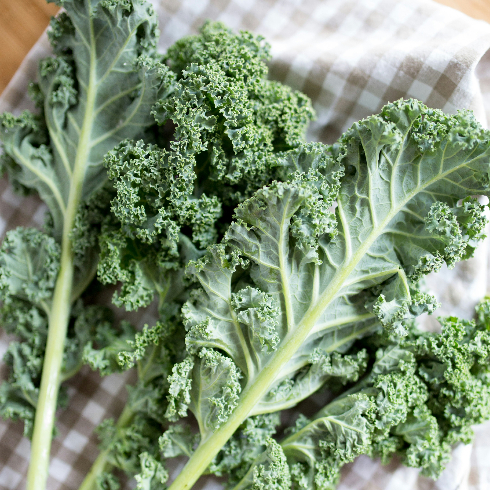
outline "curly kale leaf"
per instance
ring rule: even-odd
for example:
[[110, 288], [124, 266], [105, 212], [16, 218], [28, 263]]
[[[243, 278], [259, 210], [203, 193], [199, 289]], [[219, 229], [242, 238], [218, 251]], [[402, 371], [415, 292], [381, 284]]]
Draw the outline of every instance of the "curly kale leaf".
[[0, 282], [1, 300], [5, 303], [14, 298], [30, 303], [48, 314], [55, 284], [60, 265], [60, 247], [53, 238], [37, 230], [29, 228], [18, 228], [8, 232], [2, 244], [0, 255]]
[[4, 305], [1, 310], [2, 325], [9, 331], [18, 335], [19, 341], [11, 342], [3, 358], [6, 365], [10, 367], [8, 380], [4, 381], [0, 386], [0, 416], [5, 419], [9, 418], [14, 420], [21, 419], [24, 423], [24, 435], [31, 437], [39, 390], [39, 384], [42, 368], [42, 358], [44, 354], [47, 332], [47, 320], [45, 314], [35, 306], [30, 306], [19, 300], [10, 300], [8, 306]]
[[[160, 488], [168, 476], [160, 457], [161, 450], [163, 443], [159, 440], [163, 430], [169, 425], [164, 415], [168, 407], [167, 395], [170, 389], [169, 377], [175, 364], [182, 360], [184, 353], [184, 339], [177, 322], [173, 319], [164, 323], [160, 322], [151, 328], [146, 325], [140, 332], [136, 332], [127, 322], [123, 322], [120, 328], [99, 328], [98, 333], [91, 338], [96, 340], [85, 347], [84, 354], [85, 361], [104, 375], [136, 367], [137, 381], [131, 386], [127, 386], [128, 400], [117, 422], [112, 419], [105, 420], [97, 429], [101, 443], [97, 469], [87, 475], [84, 486], [104, 489], [110, 484], [119, 486], [118, 469], [130, 476], [135, 476], [141, 488]], [[173, 432], [176, 439], [185, 439], [185, 435], [176, 428]]]
[[277, 430], [280, 423], [280, 417], [278, 413], [271, 413], [249, 417], [245, 421], [239, 428], [231, 439], [225, 444], [220, 452], [209, 467], [209, 472], [221, 476], [229, 476], [231, 482], [237, 482], [244, 476], [252, 462], [259, 456]]
[[[406, 465], [422, 469], [424, 475], [437, 478], [449, 460], [452, 448], [457, 442], [470, 443], [473, 435], [472, 426], [490, 418], [489, 406], [490, 388], [490, 333], [487, 326], [488, 321], [489, 301], [485, 299], [477, 308], [478, 318], [476, 322], [449, 317], [441, 320], [442, 332], [435, 334], [415, 330], [399, 344], [392, 344], [386, 335], [378, 339], [378, 344], [384, 344], [376, 352], [374, 363], [367, 376], [324, 407], [320, 412], [310, 419], [300, 416], [291, 434], [279, 444], [287, 460], [294, 488], [329, 490], [335, 488], [342, 466], [361, 454], [379, 457], [386, 463], [396, 454]], [[249, 470], [238, 483], [231, 479], [235, 490], [253, 488], [251, 475], [263, 465], [264, 452], [252, 463], [248, 460]], [[256, 441], [265, 453], [266, 441]]]
[[118, 361], [120, 351], [127, 348], [127, 344], [130, 339], [134, 338], [135, 333], [135, 329], [129, 322], [123, 321], [117, 329], [111, 322], [101, 320], [98, 324], [97, 332], [86, 343], [83, 350], [83, 362], [88, 365], [94, 370], [98, 370], [101, 375], [106, 375], [121, 372], [123, 368]]
[[[216, 349], [226, 353], [229, 378], [238, 368], [242, 375], [237, 407], [212, 435], [206, 432], [188, 464], [203, 458], [211, 462], [213, 437], [230, 437], [247, 416], [292, 406], [318, 388], [322, 383], [311, 383], [308, 388], [267, 408], [266, 404], [277, 381], [287, 377], [293, 385], [315, 361], [305, 356], [304, 345], [312, 354], [316, 345], [327, 354], [382, 326], [394, 339], [408, 335], [407, 320], [436, 307], [432, 297], [414, 291], [421, 276], [440, 267], [444, 263], [450, 265], [468, 255], [474, 247], [473, 237], [481, 240], [484, 207], [474, 202], [467, 207], [459, 202], [474, 194], [489, 194], [488, 166], [490, 151], [488, 135], [469, 114], [445, 115], [412, 100], [386, 105], [380, 114], [356, 123], [330, 151], [331, 156], [322, 171], [294, 172], [286, 182], [276, 182], [257, 191], [255, 196], [236, 207], [236, 220], [229, 228], [221, 245], [210, 248], [206, 256], [187, 268], [202, 287], [191, 295], [183, 310], [186, 325], [188, 352], [194, 356], [203, 349]], [[185, 395], [199, 389], [199, 375], [189, 369], [186, 373]], [[258, 301], [249, 305], [238, 299], [252, 291]], [[396, 413], [387, 412], [387, 421], [397, 422]], [[437, 123], [429, 134], [426, 129], [427, 120]], [[190, 404], [181, 398], [184, 409]]]
[[164, 485], [168, 478], [168, 473], [159, 460], [145, 452], [140, 454], [140, 465], [141, 471], [135, 477], [137, 483], [136, 490], [159, 490], [166, 487]]
[[[290, 468], [292, 480], [298, 488], [324, 490], [335, 488], [341, 467], [361, 454], [372, 454], [377, 442], [384, 445], [390, 440], [390, 430], [406, 421], [408, 415], [413, 408], [427, 399], [427, 393], [424, 385], [415, 375], [416, 364], [413, 357], [397, 347], [388, 347], [386, 351], [378, 351], [378, 358], [368, 378], [352, 388], [329, 404], [310, 420], [301, 417], [290, 435], [280, 443]], [[376, 363], [383, 363], [386, 356], [397, 358], [398, 362], [391, 365], [392, 371], [383, 370], [381, 375]], [[237, 488], [248, 488], [242, 485]]]
[[[356, 452], [355, 456], [363, 453], [381, 457], [386, 462], [396, 453], [406, 465], [421, 468], [424, 475], [437, 479], [450, 458], [452, 448], [457, 442], [470, 443], [473, 435], [472, 426], [490, 418], [488, 407], [490, 392], [490, 336], [487, 328], [482, 324], [450, 317], [442, 320], [442, 330], [441, 334], [419, 333], [403, 341], [400, 346], [390, 346], [379, 350], [371, 375], [320, 412], [322, 416], [338, 403], [344, 403], [361, 394], [370, 398], [374, 408], [366, 412], [365, 419], [368, 428], [369, 446]], [[298, 476], [314, 475], [315, 488], [324, 488], [318, 482], [323, 480], [321, 458], [325, 458], [325, 442], [316, 442], [319, 453], [311, 456], [308, 462], [299, 464], [293, 461], [304, 461], [304, 437], [297, 440], [292, 435], [282, 445], [290, 463], [296, 465]], [[316, 416], [311, 424], [302, 429], [311, 437], [320, 417]], [[300, 467], [309, 468], [308, 472], [299, 472]], [[345, 461], [337, 460], [339, 469]], [[335, 484], [335, 478], [330, 484]]]
[[207, 436], [225, 422], [230, 414], [236, 407], [241, 389], [240, 380], [240, 373], [231, 360], [215, 350], [203, 348], [199, 352], [197, 356], [187, 358], [172, 369], [172, 374], [169, 378], [170, 385], [168, 398], [169, 404], [165, 416], [170, 420], [175, 420], [186, 415], [189, 408], [196, 417], [202, 435]]
[[62, 3], [67, 12], [52, 20], [50, 38], [56, 56], [42, 60], [39, 70], [38, 102], [42, 101], [42, 115], [37, 117], [25, 111], [19, 118], [7, 113], [2, 115], [0, 125], [0, 136], [8, 162], [6, 168], [14, 186], [36, 190], [48, 207], [54, 222], [53, 233], [59, 240], [68, 211], [72, 181], [81, 177], [82, 199], [86, 199], [105, 182], [105, 170], [102, 165], [103, 155], [123, 139], [143, 136], [147, 128], [153, 124], [150, 111], [155, 101], [171, 91], [173, 76], [165, 66], [156, 60], [156, 19], [151, 6], [141, 0], [130, 3], [120, 2], [67, 0]]
[[[490, 335], [487, 327], [488, 315], [485, 314], [484, 320], [468, 321], [450, 317], [442, 320], [442, 333], [437, 336], [423, 334], [406, 343], [408, 347], [421, 361], [417, 373], [428, 387], [430, 396], [428, 406], [432, 414], [436, 417], [441, 441], [446, 444], [453, 445], [458, 442], [470, 443], [473, 437], [472, 425], [480, 424], [490, 418]], [[434, 468], [428, 467], [425, 472], [431, 476], [436, 475], [441, 471], [436, 464]], [[488, 308], [488, 299], [476, 308], [479, 313]], [[420, 448], [421, 458], [426, 456], [427, 448]]]
[[[169, 146], [189, 159], [195, 159], [196, 169], [209, 175], [209, 181], [200, 178], [198, 186], [205, 190], [213, 187], [213, 181], [228, 183], [245, 189], [252, 184], [251, 191], [258, 188], [257, 184], [273, 161], [273, 153], [293, 148], [304, 142], [304, 133], [314, 114], [309, 99], [304, 95], [276, 82], [267, 80], [267, 66], [265, 62], [270, 58], [269, 47], [262, 38], [245, 31], [234, 34], [222, 24], [209, 22], [202, 27], [199, 35], [187, 37], [179, 41], [167, 51], [166, 60], [178, 78], [177, 88], [174, 96], [158, 104], [155, 109], [155, 115], [160, 124], [171, 120], [175, 126], [175, 139]], [[235, 193], [238, 189], [229, 188]]]
[[168, 458], [184, 455], [190, 457], [193, 451], [195, 446], [198, 442], [195, 434], [193, 434], [188, 426], [181, 424], [173, 424], [160, 436], [159, 441], [160, 450], [163, 457]]
[[[46, 233], [31, 230], [13, 232], [5, 242], [2, 254], [2, 300], [10, 315], [26, 318], [37, 314], [48, 322], [47, 332], [35, 322], [31, 329], [23, 318], [18, 325], [31, 330], [31, 337], [16, 329], [23, 342], [13, 345], [9, 361], [14, 369], [11, 374], [12, 383], [2, 392], [16, 393], [34, 405], [39, 394], [38, 420], [44, 420], [34, 428], [35, 448], [29, 478], [42, 483], [46, 477], [56, 398], [61, 381], [79, 367], [87, 331], [80, 320], [73, 328], [73, 317], [79, 315], [72, 306], [93, 279], [97, 262], [97, 253], [92, 225], [100, 226], [104, 215], [102, 208], [88, 202], [103, 190], [107, 180], [103, 160], [104, 155], [124, 139], [149, 136], [149, 129], [156, 124], [150, 112], [156, 100], [164, 98], [172, 92], [175, 76], [158, 58], [156, 51], [156, 17], [150, 4], [140, 0], [131, 2], [106, 0], [64, 0], [65, 11], [52, 21], [49, 35], [55, 56], [40, 60], [38, 82], [32, 92], [40, 112], [37, 116], [26, 111], [17, 117], [8, 113], [0, 115], [0, 138], [3, 148], [2, 169], [7, 172], [13, 187], [24, 192], [36, 192], [46, 204], [50, 215]], [[41, 386], [37, 392], [45, 346], [50, 360], [44, 363]], [[21, 311], [12, 314], [12, 300]], [[22, 380], [27, 379], [35, 386], [35, 391]], [[80, 339], [77, 333], [80, 328], [84, 333]]]
[[[88, 263], [92, 270], [89, 274], [85, 274], [91, 281], [95, 274], [94, 267], [97, 267], [100, 250], [99, 243], [99, 236], [110, 212], [111, 201], [114, 196], [114, 192], [110, 184], [106, 184], [105, 186], [95, 192], [84, 202], [79, 206], [70, 235], [73, 245], [74, 260], [76, 269], [83, 269]], [[87, 285], [85, 284], [77, 284], [75, 295], [83, 291]]]
[[[161, 426], [153, 420], [140, 413], [134, 413], [127, 410], [122, 414], [117, 423], [112, 419], [107, 419], [96, 429], [101, 442], [100, 465], [105, 471], [98, 473], [96, 481], [90, 481], [91, 487], [103, 490], [108, 487], [109, 481], [115, 489], [121, 487], [118, 475], [114, 473], [114, 469], [122, 470], [131, 477], [138, 475], [141, 481], [151, 482], [153, 478], [161, 478], [165, 475], [164, 482], [168, 477], [159, 459], [158, 450], [158, 436], [161, 432]], [[88, 484], [86, 479], [84, 485]]]
[[129, 311], [148, 306], [156, 296], [158, 300], [158, 308], [160, 316], [167, 318], [177, 313], [183, 302], [187, 299], [190, 282], [184, 275], [185, 265], [189, 260], [197, 259], [203, 255], [185, 235], [178, 233], [176, 242], [170, 244], [170, 248], [175, 250], [174, 254], [169, 253], [169, 246], [163, 238], [158, 239], [156, 244], [144, 244], [124, 234], [120, 229], [115, 229], [112, 225], [107, 225], [99, 238], [100, 250], [100, 257], [98, 267], [98, 279], [105, 284], [113, 284], [120, 282], [122, 286], [114, 293], [113, 300], [114, 304]]
[[[182, 256], [183, 235], [200, 249], [216, 242], [231, 220], [234, 206], [277, 176], [287, 174], [286, 168], [299, 158], [288, 154], [304, 143], [304, 131], [313, 114], [308, 98], [266, 78], [268, 50], [260, 38], [245, 32], [235, 35], [220, 24], [210, 23], [203, 27], [200, 34], [183, 39], [170, 48], [166, 56], [167, 62], [176, 75], [175, 90], [156, 104], [154, 112], [156, 120], [165, 126], [159, 142], [162, 147], [140, 141], [124, 141], [109, 154], [104, 162], [116, 193], [112, 203], [113, 220], [104, 230], [101, 239], [102, 254], [98, 277], [105, 283], [123, 282], [121, 294], [117, 296], [116, 303], [130, 309], [148, 305], [156, 294], [161, 294], [157, 285], [164, 282], [168, 270], [182, 267], [183, 261], [196, 257]], [[314, 145], [306, 151], [315, 152]]]

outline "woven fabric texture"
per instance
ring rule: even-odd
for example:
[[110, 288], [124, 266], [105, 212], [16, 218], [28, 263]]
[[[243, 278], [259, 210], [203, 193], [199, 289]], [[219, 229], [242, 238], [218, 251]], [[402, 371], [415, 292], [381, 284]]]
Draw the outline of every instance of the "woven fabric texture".
[[[377, 112], [386, 103], [402, 97], [418, 98], [428, 105], [452, 113], [460, 109], [472, 109], [484, 125], [490, 116], [490, 38], [490, 25], [470, 18], [456, 11], [426, 0], [154, 0], [160, 22], [160, 50], [164, 50], [179, 38], [196, 32], [206, 19], [221, 20], [234, 29], [246, 29], [263, 35], [272, 46], [270, 76], [306, 93], [313, 101], [318, 116], [308, 134], [308, 139], [332, 142], [355, 121]], [[97, 455], [97, 439], [93, 429], [106, 417], [117, 416], [124, 404], [126, 383], [132, 375], [114, 375], [103, 379], [86, 368], [68, 382], [69, 408], [59, 412], [57, 420], [58, 434], [53, 443], [48, 490], [76, 490]], [[344, 468], [339, 490], [484, 490], [490, 488], [490, 423], [475, 429], [476, 435], [473, 445], [455, 447], [452, 461], [437, 483], [420, 476], [417, 470], [406, 468], [395, 461], [386, 466], [363, 456]], [[444, 306], [441, 314], [454, 313], [469, 317], [475, 303], [487, 290], [487, 249], [484, 244], [473, 259], [429, 282]], [[0, 490], [24, 489], [31, 443], [22, 436], [22, 424], [0, 421]], [[19, 225], [42, 226], [45, 208], [35, 197], [21, 198], [12, 193], [5, 179], [0, 181], [0, 234]], [[7, 110], [17, 113], [31, 106], [26, 94], [29, 81], [34, 79], [38, 60], [49, 54], [49, 44], [44, 34], [27, 57], [0, 99], [0, 113]], [[207, 478], [193, 488], [210, 490], [222, 488], [218, 480]], [[5, 352], [10, 338], [0, 333], [0, 356]], [[0, 380], [7, 376], [5, 367], [0, 366]]]

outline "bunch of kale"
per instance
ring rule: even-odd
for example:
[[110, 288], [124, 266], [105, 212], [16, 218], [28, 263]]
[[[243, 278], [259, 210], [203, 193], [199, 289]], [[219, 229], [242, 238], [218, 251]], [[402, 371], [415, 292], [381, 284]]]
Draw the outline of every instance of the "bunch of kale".
[[[4, 328], [18, 337], [5, 354], [11, 378], [0, 387], [0, 415], [25, 420], [25, 434], [33, 437], [32, 462], [43, 474], [30, 473], [30, 482], [46, 477], [55, 406], [68, 402], [64, 392], [53, 398], [60, 385], [86, 364], [106, 375], [136, 366], [137, 380], [118, 421], [106, 420], [99, 429], [102, 450], [81, 489], [117, 489], [116, 468], [136, 477], [140, 489], [167, 488], [167, 459], [184, 455], [189, 461], [170, 489], [190, 488], [201, 474], [228, 475], [231, 489], [333, 489], [343, 465], [363, 453], [387, 461], [395, 454], [433, 478], [441, 473], [455, 443], [471, 441], [471, 425], [489, 419], [490, 362], [489, 302], [480, 304], [476, 322], [448, 318], [442, 321], [442, 334], [419, 332], [415, 318], [436, 308], [434, 297], [420, 290], [420, 280], [430, 272], [469, 257], [484, 237], [485, 207], [469, 196], [488, 193], [489, 136], [467, 112], [450, 117], [412, 100], [388, 104], [380, 114], [357, 123], [333, 145], [305, 142], [304, 133], [314, 115], [309, 98], [267, 78], [269, 47], [261, 37], [245, 32], [234, 34], [220, 23], [207, 23], [198, 34], [178, 41], [162, 58], [156, 53], [156, 17], [145, 1], [69, 0], [63, 2], [66, 12], [53, 21], [50, 35], [56, 56], [40, 62], [40, 82], [31, 89], [41, 113], [1, 116], [2, 164], [17, 191], [38, 193], [50, 209], [44, 231], [21, 228], [8, 232], [0, 252], [1, 311]], [[329, 395], [324, 407], [313, 417], [300, 416], [292, 427], [280, 426], [280, 414], [321, 390]], [[159, 317], [154, 326], [140, 328], [113, 319], [116, 306], [128, 311], [155, 307]], [[96, 299], [105, 288], [115, 291], [111, 308]]]

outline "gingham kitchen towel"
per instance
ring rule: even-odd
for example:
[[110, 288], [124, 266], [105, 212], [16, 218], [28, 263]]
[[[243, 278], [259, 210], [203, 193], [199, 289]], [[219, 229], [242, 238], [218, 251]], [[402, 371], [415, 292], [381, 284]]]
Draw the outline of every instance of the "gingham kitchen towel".
[[[162, 51], [184, 35], [195, 33], [206, 19], [221, 20], [234, 29], [246, 29], [264, 35], [272, 46], [271, 77], [307, 93], [313, 100], [318, 117], [309, 131], [309, 139], [331, 142], [355, 121], [378, 111], [386, 103], [402, 97], [416, 97], [428, 105], [452, 113], [459, 109], [472, 109], [484, 125], [490, 108], [490, 32], [490, 24], [471, 19], [456, 11], [427, 0], [155, 0], [161, 31], [160, 47]], [[94, 427], [107, 416], [118, 416], [124, 401], [126, 376], [112, 376], [104, 379], [84, 368], [69, 384], [69, 408], [61, 411], [57, 420], [59, 435], [54, 439], [48, 490], [77, 489], [97, 454]], [[403, 467], [396, 461], [385, 467], [363, 456], [344, 469], [339, 490], [486, 490], [490, 488], [490, 423], [476, 428], [475, 443], [455, 448], [452, 461], [439, 481], [435, 483], [420, 476], [416, 470]], [[453, 313], [470, 317], [474, 303], [488, 290], [487, 271], [487, 249], [484, 245], [474, 258], [431, 283], [444, 307], [440, 314]], [[29, 453], [29, 441], [22, 437], [22, 425], [0, 421], [0, 490], [24, 489]], [[43, 220], [44, 209], [35, 198], [18, 198], [3, 179], [0, 183], [0, 233], [18, 225], [40, 225]], [[7, 110], [17, 112], [29, 106], [26, 94], [27, 83], [35, 77], [37, 60], [49, 53], [49, 46], [44, 35], [30, 53], [0, 99], [0, 112]], [[208, 479], [193, 488], [203, 490], [222, 488], [217, 480]], [[9, 339], [4, 334], [0, 339], [0, 355], [5, 352]], [[0, 376], [6, 377], [5, 369], [0, 367]]]

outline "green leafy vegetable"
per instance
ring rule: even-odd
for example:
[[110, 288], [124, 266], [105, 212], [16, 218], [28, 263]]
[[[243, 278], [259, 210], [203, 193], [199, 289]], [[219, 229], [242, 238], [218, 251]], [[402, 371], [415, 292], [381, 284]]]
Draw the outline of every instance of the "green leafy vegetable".
[[[164, 460], [182, 455], [190, 459], [168, 490], [190, 489], [201, 474], [231, 475], [229, 484], [236, 489], [334, 489], [341, 466], [363, 453], [389, 460], [395, 454], [434, 478], [442, 471], [453, 443], [472, 439], [471, 425], [490, 418], [488, 302], [480, 304], [477, 323], [446, 318], [441, 335], [419, 333], [413, 319], [436, 308], [435, 298], [421, 290], [420, 281], [426, 274], [470, 257], [485, 235], [485, 207], [470, 196], [489, 195], [490, 137], [467, 112], [449, 116], [413, 100], [390, 103], [380, 113], [357, 123], [332, 146], [304, 141], [305, 129], [314, 115], [309, 98], [267, 78], [269, 47], [261, 37], [245, 32], [235, 34], [220, 23], [205, 23], [199, 34], [179, 40], [162, 58], [156, 54], [157, 28], [153, 9], [142, 0], [64, 0], [65, 12], [52, 22], [50, 36], [55, 56], [42, 61], [32, 94], [40, 113], [1, 116], [2, 165], [16, 191], [38, 193], [50, 211], [44, 231], [20, 228], [9, 232], [0, 250], [0, 291], [2, 322], [17, 338], [5, 355], [11, 369], [9, 381], [0, 387], [0, 415], [25, 420], [25, 433], [33, 438], [28, 490], [45, 488], [55, 409], [67, 400], [59, 385], [86, 363], [104, 375], [136, 367], [137, 378], [118, 421], [106, 420], [100, 427], [101, 451], [80, 489], [116, 489], [119, 483], [113, 469], [135, 477], [138, 489], [163, 489], [169, 476]], [[90, 304], [84, 292], [96, 277], [103, 284], [118, 285], [113, 302], [129, 311], [148, 306], [156, 299], [159, 319], [155, 326], [138, 329], [124, 321], [117, 325], [109, 308]], [[300, 417], [281, 442], [275, 439], [281, 413], [324, 388], [339, 393], [313, 418]], [[183, 420], [191, 412], [197, 424]]]
[[[436, 479], [449, 459], [452, 446], [458, 442], [470, 443], [473, 434], [471, 426], [489, 418], [490, 374], [490, 334], [486, 325], [489, 302], [485, 300], [476, 310], [482, 315], [476, 323], [451, 317], [442, 320], [442, 333], [436, 334], [414, 331], [398, 345], [390, 343], [384, 337], [376, 353], [375, 361], [368, 376], [329, 403], [311, 419], [300, 417], [290, 435], [281, 441], [278, 459], [287, 460], [277, 481], [291, 479], [295, 488], [326, 490], [335, 488], [341, 466], [361, 454], [380, 456], [385, 463], [396, 453], [406, 465], [422, 468], [422, 473]], [[269, 450], [267, 441], [260, 441], [264, 451], [252, 461], [239, 460], [237, 466], [250, 465], [248, 471], [233, 488], [242, 490], [256, 487], [261, 468], [269, 466], [264, 460]], [[287, 483], [277, 487], [284, 490], [292, 487]], [[231, 440], [241, 437], [239, 432]]]
[[[418, 291], [417, 282], [422, 276], [446, 263], [450, 266], [473, 251], [474, 241], [483, 239], [483, 205], [467, 200], [469, 195], [488, 194], [488, 164], [490, 152], [487, 134], [469, 114], [447, 116], [415, 101], [401, 102], [386, 105], [381, 114], [355, 124], [342, 138], [321, 167], [293, 174], [288, 181], [273, 183], [236, 208], [236, 222], [231, 225], [222, 244], [211, 248], [207, 256], [190, 265], [189, 271], [201, 283], [201, 289], [192, 295], [184, 310], [189, 357], [175, 369], [183, 369], [187, 363], [202, 366], [199, 350], [218, 349], [226, 353], [237, 367], [228, 367], [230, 360], [222, 361], [220, 379], [241, 384], [239, 400], [235, 389], [219, 402], [230, 415], [225, 423], [215, 414], [213, 433], [203, 430], [199, 445], [184, 469], [171, 486], [171, 490], [186, 488], [192, 485], [247, 416], [267, 412], [266, 402], [279, 391], [276, 382], [287, 377], [290, 386], [314, 365], [303, 349], [311, 355], [316, 346], [327, 352], [361, 334], [353, 331], [367, 321], [373, 330], [378, 322], [395, 337], [406, 335], [405, 321], [435, 307], [434, 298]], [[202, 386], [203, 368], [198, 368], [184, 388], [170, 393], [171, 403], [190, 408], [198, 420], [209, 415], [208, 410], [187, 404], [188, 394]], [[301, 395], [273, 404], [272, 411], [293, 405], [310, 393], [299, 389]], [[275, 326], [263, 312], [266, 306], [274, 311]], [[278, 338], [267, 346], [265, 337], [271, 338], [271, 327]], [[244, 301], [245, 291], [257, 301]], [[335, 198], [337, 205], [334, 216], [330, 208]], [[334, 331], [336, 344], [330, 345]]]
[[[305, 96], [266, 78], [267, 72], [268, 47], [260, 37], [244, 32], [233, 34], [220, 23], [207, 23], [199, 34], [183, 39], [170, 48], [166, 56], [169, 66], [176, 74], [176, 91], [168, 98], [159, 100], [155, 107], [156, 118], [165, 125], [156, 143], [125, 140], [106, 156], [105, 163], [113, 189], [109, 191], [112, 213], [102, 221], [100, 241], [101, 257], [98, 267], [98, 278], [105, 283], [122, 283], [113, 298], [115, 304], [132, 310], [149, 305], [156, 295], [161, 325], [181, 321], [178, 313], [196, 285], [183, 273], [189, 260], [197, 260], [205, 253], [198, 248], [213, 243], [231, 221], [234, 206], [275, 176], [288, 175], [302, 159], [323, 161], [323, 145], [304, 145], [304, 130], [313, 113], [309, 101]], [[205, 405], [211, 413], [199, 420], [204, 430], [214, 430], [214, 414], [224, 422], [232, 409], [226, 400], [241, 388], [234, 377], [221, 376], [219, 366], [227, 361], [226, 357], [212, 350], [203, 350], [198, 355], [201, 361], [195, 364], [191, 361], [153, 380], [148, 400], [155, 395], [155, 405], [161, 411], [158, 417], [133, 408], [131, 398], [112, 436], [104, 435], [103, 439], [113, 441], [109, 449], [103, 444], [102, 453], [82, 486], [90, 489], [97, 475], [109, 482], [102, 474], [116, 467], [132, 475], [139, 464], [138, 455], [143, 451], [155, 458], [162, 430], [145, 430], [143, 426], [156, 427], [166, 412], [172, 420], [189, 405]], [[153, 340], [162, 343], [160, 327], [144, 330], [145, 343], [137, 334], [134, 360], [123, 343], [131, 337], [110, 328], [85, 348], [86, 361], [104, 374], [117, 369], [117, 361], [128, 368], [136, 358], [152, 372], [161, 363], [150, 347]], [[209, 376], [213, 378], [204, 396], [198, 391], [182, 395], [183, 403], [166, 402], [167, 392], [184, 393], [187, 388], [186, 377], [195, 372], [206, 383]], [[176, 439], [180, 442], [185, 438], [178, 425], [170, 426], [167, 452], [176, 452]], [[127, 424], [138, 418], [146, 445], [135, 445]], [[131, 447], [133, 458], [121, 458], [120, 447]], [[99, 215], [97, 209], [89, 206], [86, 211], [87, 216]], [[136, 386], [148, 386], [140, 375]], [[178, 338], [166, 337], [168, 342], [181, 342]], [[187, 446], [192, 448], [195, 438], [190, 437]], [[173, 133], [168, 132], [168, 125], [173, 125]], [[205, 125], [202, 118], [210, 116]], [[127, 412], [134, 414], [128, 420]]]
[[115, 297], [116, 304], [130, 310], [149, 305], [156, 293], [161, 304], [174, 301], [177, 286], [175, 274], [180, 274], [188, 260], [192, 259], [190, 247], [203, 248], [216, 242], [220, 233], [230, 224], [234, 207], [281, 172], [285, 153], [303, 144], [306, 127], [314, 115], [309, 98], [279, 83], [267, 80], [267, 67], [265, 62], [269, 57], [269, 48], [262, 38], [246, 32], [234, 34], [220, 23], [207, 23], [199, 34], [182, 39], [169, 49], [164, 58], [177, 78], [171, 95], [158, 101], [154, 109], [156, 120], [163, 125], [160, 146], [130, 141], [123, 142], [106, 157], [105, 164], [116, 192], [111, 208], [115, 219], [107, 221], [101, 240], [101, 259], [97, 275], [103, 283], [124, 283]]
[[[26, 342], [10, 354], [14, 371], [10, 386], [2, 388], [1, 413], [19, 415], [26, 419], [28, 434], [35, 409], [31, 462], [27, 488], [43, 488], [46, 480], [54, 418], [64, 359], [63, 351], [73, 304], [93, 278], [97, 264], [96, 249], [90, 245], [92, 240], [71, 231], [83, 218], [77, 217], [82, 205], [104, 186], [107, 174], [102, 164], [105, 153], [126, 138], [143, 137], [154, 122], [150, 112], [154, 102], [172, 92], [174, 76], [156, 57], [156, 18], [150, 5], [143, 1], [67, 0], [61, 3], [66, 11], [53, 20], [49, 34], [55, 57], [42, 60], [39, 69], [39, 82], [34, 92], [40, 115], [25, 112], [19, 117], [4, 113], [0, 120], [0, 136], [4, 152], [2, 162], [13, 186], [21, 191], [38, 193], [49, 209], [50, 223], [45, 233], [29, 230], [18, 230], [10, 233], [2, 248], [2, 299], [7, 315], [16, 314], [27, 331], [15, 330]], [[28, 316], [35, 316], [38, 322], [28, 325], [26, 321]], [[85, 218], [93, 220], [95, 214], [85, 213]], [[13, 303], [20, 311], [12, 313]], [[30, 402], [27, 410], [24, 401]]]
[[118, 332], [111, 328], [95, 338], [96, 347], [92, 345], [84, 350], [85, 359], [94, 369], [98, 369], [105, 375], [136, 366], [138, 378], [136, 383], [128, 388], [128, 400], [117, 422], [112, 419], [105, 420], [98, 428], [98, 434], [101, 441], [100, 453], [81, 486], [80, 490], [88, 490], [98, 488], [119, 488], [118, 478], [112, 473], [115, 468], [121, 469], [131, 476], [139, 475], [138, 488], [160, 488], [158, 484], [166, 481], [168, 475], [160, 458], [159, 437], [166, 422], [164, 416], [168, 406], [167, 395], [169, 388], [169, 379], [174, 364], [182, 359], [184, 347], [184, 338], [177, 330], [177, 324], [169, 322], [165, 325], [160, 323], [150, 329], [146, 325], [141, 332], [136, 332], [127, 324], [124, 332]]

